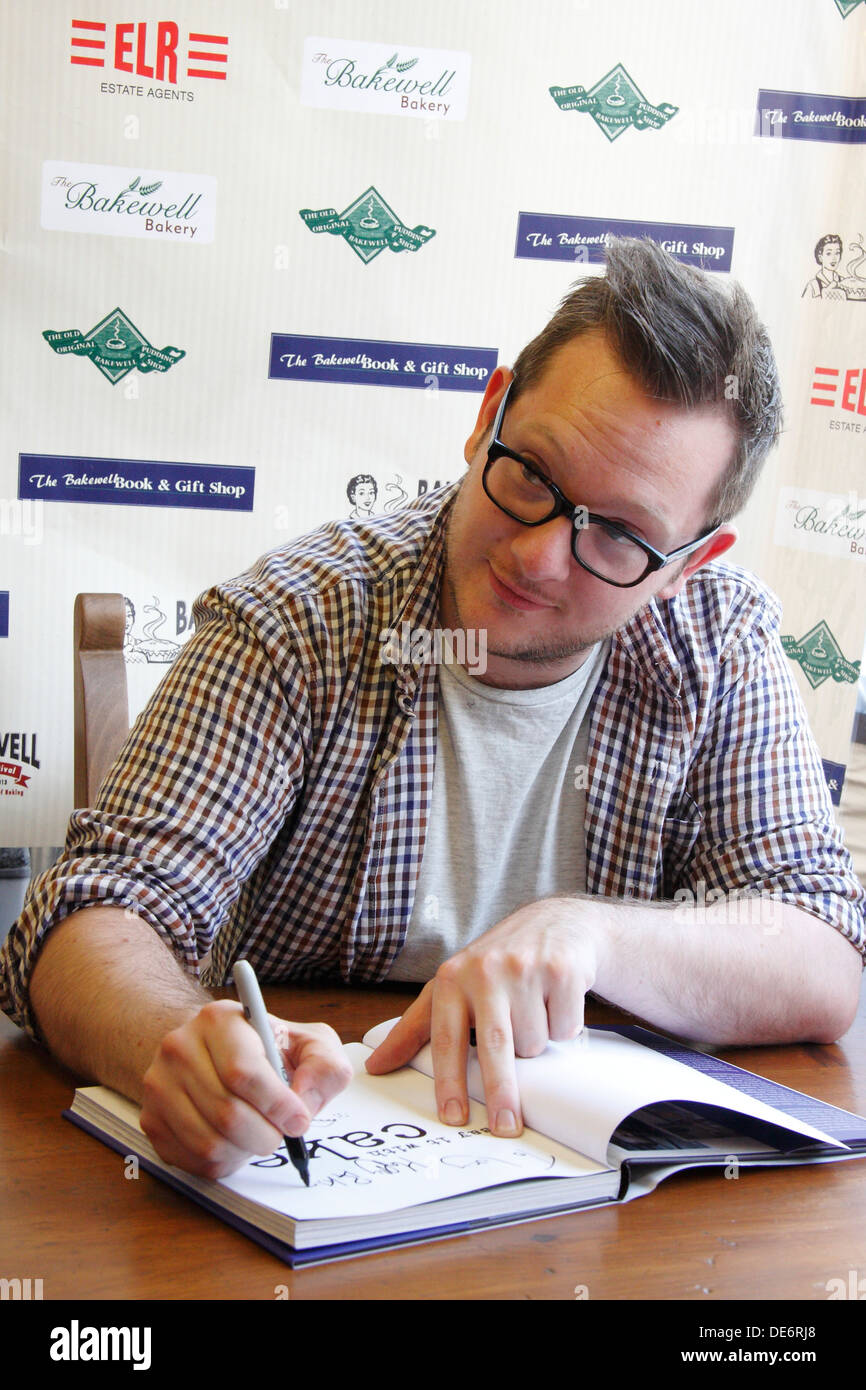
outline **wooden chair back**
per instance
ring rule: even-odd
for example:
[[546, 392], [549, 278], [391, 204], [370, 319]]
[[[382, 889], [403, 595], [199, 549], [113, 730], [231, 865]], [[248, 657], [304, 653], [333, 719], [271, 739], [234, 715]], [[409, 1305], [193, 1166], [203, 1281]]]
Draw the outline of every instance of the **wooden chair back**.
[[120, 750], [129, 730], [128, 693], [123, 649], [126, 621], [126, 605], [122, 594], [89, 593], [77, 595], [74, 608], [74, 802], [76, 809], [93, 805], [101, 783]]

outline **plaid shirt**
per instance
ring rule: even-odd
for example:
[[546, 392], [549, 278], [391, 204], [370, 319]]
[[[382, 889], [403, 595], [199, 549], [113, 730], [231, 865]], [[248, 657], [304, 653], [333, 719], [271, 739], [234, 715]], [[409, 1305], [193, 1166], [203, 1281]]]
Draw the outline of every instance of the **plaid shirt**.
[[[0, 957], [0, 1007], [36, 1036], [26, 993], [32, 960], [43, 934], [78, 907], [98, 903], [131, 908], [158, 931], [188, 967], [209, 983], [224, 983], [237, 956], [245, 953], [262, 979], [373, 981], [384, 977], [403, 944], [424, 846], [437, 742], [437, 667], [383, 661], [384, 630], [436, 629], [443, 558], [443, 533], [456, 485], [371, 522], [334, 522], [265, 556], [246, 575], [211, 590], [195, 605], [196, 629], [130, 735], [93, 808], [74, 812], [62, 860], [37, 881]], [[771, 892], [829, 922], [866, 952], [865, 900], [834, 820], [820, 761], [778, 638], [778, 604], [751, 576], [716, 562], [699, 571], [674, 600], [649, 604], [616, 634], [591, 706], [585, 834], [587, 892], [608, 897], [667, 899], [740, 888]]]

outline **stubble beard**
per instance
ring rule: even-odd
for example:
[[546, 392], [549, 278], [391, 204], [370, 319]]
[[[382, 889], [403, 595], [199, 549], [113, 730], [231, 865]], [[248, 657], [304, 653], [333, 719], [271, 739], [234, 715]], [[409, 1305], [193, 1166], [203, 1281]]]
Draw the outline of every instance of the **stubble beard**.
[[[487, 629], [487, 656], [540, 667], [575, 659], [575, 669], [597, 643], [611, 635], [611, 629], [603, 629], [589, 633], [581, 633], [566, 641], [552, 642], [516, 641], [510, 644], [501, 641], [497, 644], [491, 644], [491, 634]], [[453, 549], [453, 530], [458, 519], [462, 488], [452, 508], [445, 530], [445, 582], [458, 629], [466, 631], [467, 627], [462, 614], [454, 580]]]
[[[567, 641], [555, 642], [521, 642], [517, 639], [514, 643], [493, 642], [488, 628], [487, 633], [487, 657], [495, 657], [535, 666], [545, 666], [585, 657], [597, 643], [611, 634], [603, 629], [590, 635], [582, 634]], [[449, 574], [447, 583], [453, 611], [456, 615], [458, 629], [466, 630], [454, 582]]]

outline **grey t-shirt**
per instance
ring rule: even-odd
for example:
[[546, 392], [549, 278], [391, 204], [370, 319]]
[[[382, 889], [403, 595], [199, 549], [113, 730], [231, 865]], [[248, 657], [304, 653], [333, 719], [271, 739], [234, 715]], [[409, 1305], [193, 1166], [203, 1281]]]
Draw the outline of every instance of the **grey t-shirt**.
[[404, 947], [388, 973], [388, 980], [427, 981], [445, 960], [524, 903], [551, 894], [585, 892], [584, 820], [588, 731], [587, 710], [607, 656], [609, 642], [599, 642], [577, 671], [556, 684], [530, 690], [505, 690], [482, 684], [457, 664], [439, 666], [438, 740], [430, 817], [413, 910]]

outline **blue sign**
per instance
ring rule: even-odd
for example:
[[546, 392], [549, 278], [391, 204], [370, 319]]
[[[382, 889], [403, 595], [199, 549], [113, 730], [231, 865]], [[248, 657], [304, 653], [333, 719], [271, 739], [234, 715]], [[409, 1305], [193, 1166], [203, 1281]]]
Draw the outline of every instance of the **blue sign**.
[[19, 497], [56, 502], [242, 511], [253, 511], [255, 470], [251, 467], [206, 465], [145, 460], [106, 459], [60, 455], [19, 454]]
[[822, 758], [822, 764], [832, 803], [839, 806], [841, 799], [846, 770], [846, 766]]
[[9, 602], [10, 596], [9, 591], [0, 591], [0, 638], [6, 638], [9, 634]]
[[498, 354], [496, 349], [445, 345], [295, 335], [274, 333], [271, 338], [269, 378], [455, 391], [483, 392], [496, 365]]
[[849, 98], [840, 96], [760, 89], [757, 103], [755, 135], [766, 138], [805, 140], [832, 143], [866, 143], [866, 98]]
[[566, 261], [577, 263], [602, 263], [605, 259], [605, 247], [610, 237], [650, 238], [681, 262], [706, 270], [730, 271], [735, 228], [685, 224], [674, 224], [554, 214], [521, 212], [518, 216], [515, 258]]

